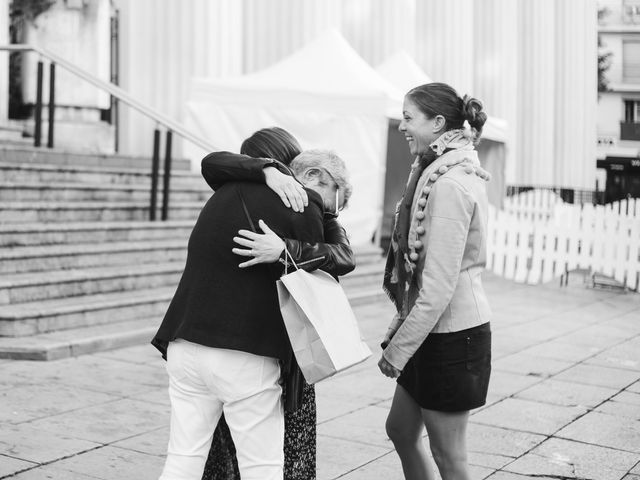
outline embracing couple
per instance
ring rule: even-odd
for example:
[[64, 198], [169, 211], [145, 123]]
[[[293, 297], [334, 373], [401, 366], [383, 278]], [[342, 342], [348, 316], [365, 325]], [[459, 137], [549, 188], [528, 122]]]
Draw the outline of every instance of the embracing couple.
[[[166, 462], [160, 479], [267, 479], [305, 480], [316, 479], [316, 416], [314, 387], [305, 382], [293, 356], [279, 308], [276, 284], [289, 255], [301, 269], [322, 269], [337, 278], [356, 268], [347, 235], [336, 219], [349, 200], [351, 188], [345, 163], [335, 153], [324, 150], [302, 151], [296, 139], [281, 128], [265, 128], [244, 141], [239, 154], [215, 152], [202, 159], [202, 175], [215, 192], [203, 208], [190, 237], [185, 271], [153, 343], [167, 360], [171, 406], [170, 437]], [[434, 479], [434, 474], [421, 439], [426, 426], [430, 448], [443, 480], [468, 479], [465, 441], [469, 410], [485, 404], [490, 371], [490, 312], [479, 276], [485, 263], [487, 203], [485, 184], [488, 176], [480, 166], [474, 149], [487, 117], [479, 100], [460, 96], [448, 85], [433, 83], [414, 88], [406, 95], [400, 127], [415, 158], [405, 193], [399, 204], [383, 285], [398, 310], [385, 337], [379, 366], [382, 373], [398, 380], [386, 427], [402, 462], [405, 479]]]

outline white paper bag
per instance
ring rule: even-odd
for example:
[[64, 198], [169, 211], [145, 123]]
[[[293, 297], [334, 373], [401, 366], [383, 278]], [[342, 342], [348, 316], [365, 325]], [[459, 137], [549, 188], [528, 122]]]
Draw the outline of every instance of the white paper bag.
[[281, 277], [277, 284], [280, 306], [286, 329], [298, 363], [307, 383], [312, 384], [329, 377], [338, 372], [362, 362], [371, 355], [371, 351], [361, 337], [356, 318], [343, 289], [332, 276], [320, 270], [312, 272], [297, 270]]

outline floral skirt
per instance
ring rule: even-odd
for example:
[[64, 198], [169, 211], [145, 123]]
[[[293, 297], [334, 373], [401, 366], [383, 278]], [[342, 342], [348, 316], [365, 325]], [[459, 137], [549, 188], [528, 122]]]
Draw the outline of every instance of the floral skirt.
[[[316, 480], [316, 415], [315, 390], [313, 386], [305, 383], [303, 389], [302, 406], [294, 412], [285, 412], [284, 465], [284, 480]], [[226, 422], [223, 415], [215, 431], [211, 447], [202, 478], [202, 480], [240, 480], [240, 476], [237, 463], [235, 446]]]

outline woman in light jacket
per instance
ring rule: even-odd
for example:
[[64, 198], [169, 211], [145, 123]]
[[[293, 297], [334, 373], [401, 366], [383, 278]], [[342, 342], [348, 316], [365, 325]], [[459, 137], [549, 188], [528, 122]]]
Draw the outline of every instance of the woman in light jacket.
[[[485, 404], [491, 368], [491, 351], [490, 310], [480, 277], [486, 260], [486, 228], [488, 203], [485, 185], [488, 175], [480, 168], [475, 146], [487, 118], [479, 101], [467, 96], [460, 98], [454, 89], [443, 83], [431, 83], [411, 89], [405, 97], [399, 130], [404, 133], [412, 154], [416, 156], [404, 196], [398, 205], [393, 236], [384, 277], [384, 287], [398, 310], [382, 344], [384, 349], [378, 365], [384, 374], [397, 380], [396, 390], [386, 425], [387, 432], [400, 457], [406, 479], [434, 479], [434, 474], [422, 441], [425, 426], [432, 454], [443, 480], [468, 480], [466, 429], [470, 410]], [[471, 128], [464, 130], [465, 120]]]

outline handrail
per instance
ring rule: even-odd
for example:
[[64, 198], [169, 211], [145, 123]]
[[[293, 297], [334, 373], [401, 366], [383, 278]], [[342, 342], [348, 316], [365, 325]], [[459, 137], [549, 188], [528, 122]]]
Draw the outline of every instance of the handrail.
[[104, 81], [80, 68], [61, 57], [40, 47], [26, 44], [13, 44], [11, 45], [0, 45], [0, 51], [33, 51], [61, 66], [71, 73], [101, 89], [109, 93], [114, 97], [136, 110], [196, 145], [208, 151], [215, 151], [219, 149], [207, 141], [191, 133], [182, 125], [163, 114], [143, 104], [135, 99], [123, 89], [109, 82]]

